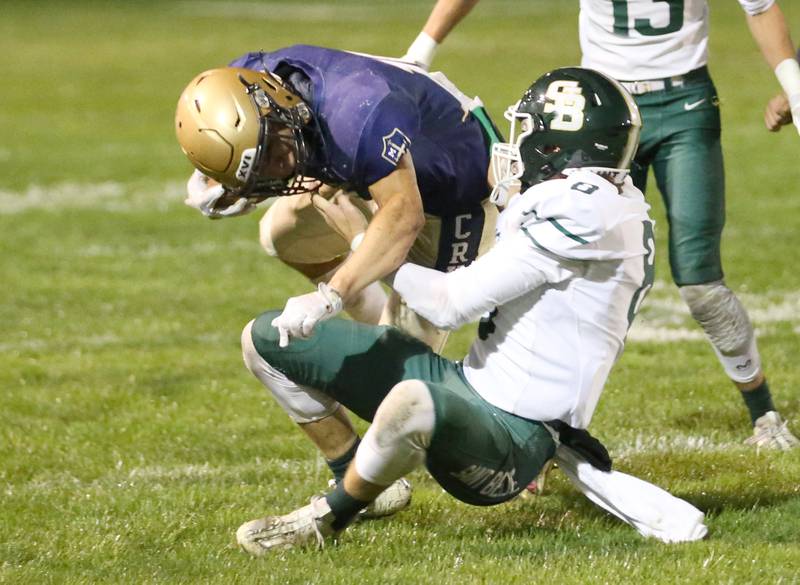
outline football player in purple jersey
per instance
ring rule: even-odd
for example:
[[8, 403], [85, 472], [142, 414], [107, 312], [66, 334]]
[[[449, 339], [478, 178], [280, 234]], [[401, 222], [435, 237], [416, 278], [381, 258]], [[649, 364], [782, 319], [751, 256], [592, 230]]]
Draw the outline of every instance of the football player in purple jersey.
[[[491, 144], [500, 138], [477, 98], [466, 97], [440, 73], [429, 73], [405, 62], [310, 46], [299, 45], [268, 52], [247, 53], [224, 67], [205, 71], [194, 78], [181, 95], [176, 114], [176, 131], [181, 147], [196, 169], [189, 181], [187, 203], [213, 219], [246, 214], [269, 197], [273, 201], [260, 224], [260, 240], [265, 250], [319, 285], [316, 291], [289, 299], [274, 324], [280, 332], [282, 348], [293, 338], [310, 337], [315, 325], [345, 309], [358, 321], [395, 325], [440, 351], [447, 335], [413, 312], [393, 294], [387, 297], [378, 282], [406, 260], [445, 272], [470, 263], [493, 243], [496, 209], [490, 201], [487, 177]], [[344, 408], [324, 418], [299, 424], [323, 453], [336, 479], [340, 480], [359, 443]], [[407, 504], [410, 494], [408, 484], [400, 480], [367, 513], [384, 516]], [[355, 202], [364, 215], [356, 220], [342, 211], [342, 203]], [[352, 221], [363, 221], [352, 238]]]
[[[200, 73], [186, 88], [179, 101], [175, 128], [181, 146], [197, 170], [189, 181], [189, 203], [211, 217], [240, 216], [268, 197], [280, 196], [261, 221], [261, 241], [264, 248], [320, 285], [317, 291], [289, 300], [279, 323], [287, 338], [308, 336], [317, 320], [331, 317], [344, 306], [359, 320], [376, 323], [385, 299], [378, 285], [369, 286], [396, 268], [407, 257], [423, 265], [447, 272], [472, 261], [492, 240], [496, 210], [488, 201], [487, 173], [490, 146], [499, 136], [477, 99], [468, 98], [439, 73], [430, 74], [405, 62], [316, 47], [299, 45], [274, 51], [247, 53], [225, 67]], [[344, 241], [335, 228], [337, 217], [335, 201], [345, 195], [359, 199], [369, 225], [355, 242]], [[384, 320], [408, 330], [438, 350], [443, 346], [444, 336], [426, 323], [416, 323], [390, 299], [393, 308]]]

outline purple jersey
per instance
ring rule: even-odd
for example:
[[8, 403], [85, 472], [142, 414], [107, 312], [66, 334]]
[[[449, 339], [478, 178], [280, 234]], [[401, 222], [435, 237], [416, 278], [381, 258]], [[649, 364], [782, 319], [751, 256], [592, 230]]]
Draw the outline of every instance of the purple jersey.
[[466, 114], [458, 99], [423, 73], [408, 71], [377, 59], [351, 53], [305, 45], [297, 45], [272, 52], [249, 53], [233, 61], [230, 66], [271, 71], [289, 80], [314, 113], [317, 134], [309, 137], [310, 156], [305, 174], [335, 185], [346, 186], [365, 198], [369, 198], [368, 187], [391, 173], [406, 150], [411, 153], [425, 212], [439, 216], [451, 216], [476, 209], [489, 194], [486, 176], [489, 163], [489, 141], [475, 116]]

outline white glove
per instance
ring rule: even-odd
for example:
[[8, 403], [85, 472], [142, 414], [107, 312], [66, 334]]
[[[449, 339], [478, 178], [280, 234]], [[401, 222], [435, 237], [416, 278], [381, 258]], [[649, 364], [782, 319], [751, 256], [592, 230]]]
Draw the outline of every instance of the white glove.
[[341, 312], [343, 307], [342, 299], [338, 292], [331, 288], [325, 283], [320, 283], [317, 291], [288, 299], [283, 312], [272, 321], [271, 325], [279, 330], [279, 347], [286, 347], [292, 337], [304, 339], [310, 337], [317, 323], [331, 318]]
[[438, 43], [430, 36], [426, 32], [421, 32], [408, 49], [406, 53], [401, 59], [408, 62], [413, 63], [428, 71], [438, 48]]
[[188, 197], [183, 201], [186, 205], [197, 209], [205, 216], [215, 219], [245, 215], [253, 211], [257, 207], [248, 198], [240, 197], [232, 204], [222, 208], [216, 208], [216, 204], [226, 193], [225, 187], [220, 184], [209, 185], [209, 178], [198, 170], [194, 170], [187, 184]]

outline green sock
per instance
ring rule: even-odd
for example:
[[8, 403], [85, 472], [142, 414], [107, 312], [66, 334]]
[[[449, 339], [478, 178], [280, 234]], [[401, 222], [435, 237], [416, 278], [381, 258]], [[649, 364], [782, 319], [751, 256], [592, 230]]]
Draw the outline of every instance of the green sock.
[[331, 460], [326, 460], [326, 462], [333, 474], [338, 485], [341, 482], [350, 463], [354, 457], [360, 442], [360, 438], [357, 437], [355, 442], [347, 452], [338, 458]]
[[337, 531], [342, 529], [348, 525], [358, 514], [358, 513], [370, 503], [355, 499], [344, 490], [343, 482], [338, 482], [335, 488], [325, 496], [328, 503], [335, 518], [332, 524], [332, 528]]
[[769, 411], [774, 411], [775, 407], [773, 403], [769, 387], [765, 379], [762, 384], [753, 390], [747, 391], [741, 391], [742, 397], [749, 411], [752, 423], [755, 424], [755, 421]]

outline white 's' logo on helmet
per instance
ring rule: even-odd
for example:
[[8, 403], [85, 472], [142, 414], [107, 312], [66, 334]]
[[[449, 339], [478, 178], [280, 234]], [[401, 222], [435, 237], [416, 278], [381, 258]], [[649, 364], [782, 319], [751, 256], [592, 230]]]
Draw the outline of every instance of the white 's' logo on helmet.
[[578, 81], [564, 80], [556, 80], [549, 85], [545, 95], [547, 101], [544, 106], [544, 114], [555, 112], [555, 116], [550, 123], [550, 128], [555, 130], [570, 131], [579, 131], [584, 125], [584, 112], [586, 101]]

